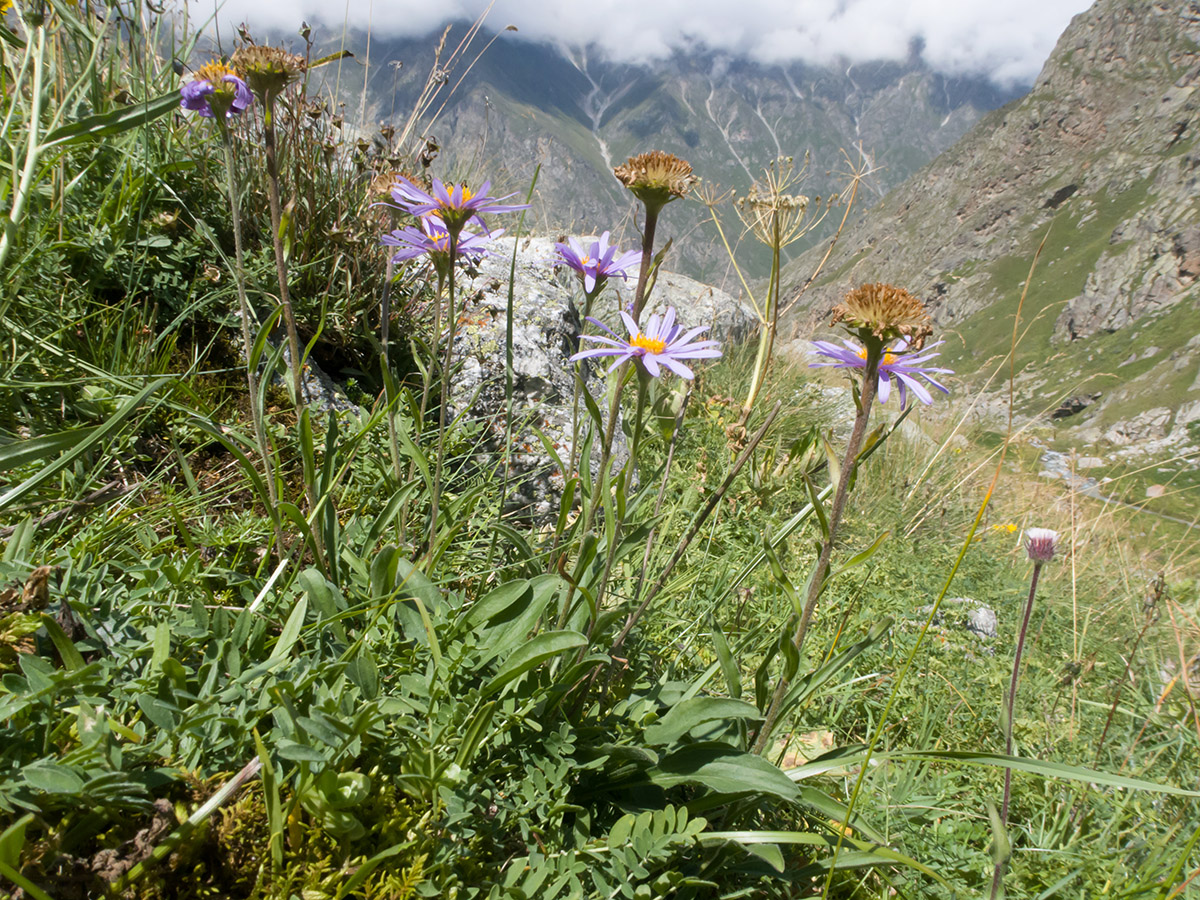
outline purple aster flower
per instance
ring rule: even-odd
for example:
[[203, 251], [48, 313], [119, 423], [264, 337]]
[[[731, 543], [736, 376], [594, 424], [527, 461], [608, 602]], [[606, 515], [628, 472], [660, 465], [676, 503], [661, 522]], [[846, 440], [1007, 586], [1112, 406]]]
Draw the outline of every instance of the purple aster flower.
[[616, 358], [609, 372], [621, 364], [633, 359], [639, 359], [648, 374], [653, 377], [659, 377], [661, 373], [660, 364], [685, 379], [691, 379], [694, 372], [680, 361], [686, 359], [716, 358], [722, 355], [718, 340], [692, 341], [695, 336], [708, 329], [705, 325], [685, 332], [675, 321], [676, 315], [673, 307], [669, 307], [661, 320], [657, 314], [651, 315], [644, 332], [628, 312], [620, 312], [630, 336], [629, 340], [622, 339], [595, 318], [588, 318], [612, 337], [582, 335], [581, 340], [595, 341], [605, 346], [580, 351], [569, 358], [572, 362], [587, 359], [609, 356]]
[[[383, 236], [381, 240], [384, 245], [398, 248], [392, 258], [393, 263], [414, 259], [427, 254], [435, 267], [441, 270], [450, 263], [450, 235], [441, 219], [437, 215], [429, 214], [420, 219], [420, 227], [405, 226]], [[460, 232], [457, 237], [456, 247], [457, 255], [474, 261], [486, 254], [489, 241], [503, 234], [502, 228], [487, 235], [480, 235], [465, 231]]]
[[253, 96], [248, 86], [233, 70], [221, 63], [214, 61], [197, 70], [193, 80], [181, 86], [181, 107], [197, 112], [204, 118], [213, 118], [221, 112], [226, 119], [239, 114], [252, 104]]
[[569, 238], [569, 244], [559, 243], [555, 245], [560, 257], [560, 263], [574, 270], [582, 276], [586, 294], [596, 294], [610, 277], [619, 276], [627, 281], [629, 269], [641, 263], [642, 255], [641, 251], [629, 251], [616, 258], [617, 248], [608, 244], [609, 232], [605, 231], [587, 250], [574, 238]]
[[390, 192], [397, 208], [418, 217], [434, 212], [439, 217], [447, 229], [458, 232], [470, 221], [477, 221], [485, 232], [490, 231], [479, 214], [486, 213], [505, 213], [528, 209], [530, 204], [504, 204], [499, 202], [515, 195], [498, 198], [487, 196], [491, 181], [485, 181], [479, 189], [473, 192], [464, 184], [446, 184], [434, 176], [432, 192], [427, 192], [411, 181], [400, 176]]
[[[944, 342], [938, 342], [918, 352], [908, 352], [908, 341], [902, 338], [885, 352], [879, 366], [878, 397], [880, 403], [886, 403], [890, 396], [892, 379], [898, 382], [901, 409], [907, 406], [907, 392], [909, 388], [926, 405], [932, 404], [932, 396], [925, 386], [918, 381], [917, 375], [942, 392], [948, 394], [949, 390], [933, 378], [932, 374], [952, 374], [952, 370], [921, 365], [941, 354], [928, 351]], [[817, 340], [812, 342], [817, 353], [831, 360], [811, 363], [810, 367], [831, 366], [835, 368], [866, 368], [866, 349], [850, 341], [842, 340], [843, 347], [828, 341]]]

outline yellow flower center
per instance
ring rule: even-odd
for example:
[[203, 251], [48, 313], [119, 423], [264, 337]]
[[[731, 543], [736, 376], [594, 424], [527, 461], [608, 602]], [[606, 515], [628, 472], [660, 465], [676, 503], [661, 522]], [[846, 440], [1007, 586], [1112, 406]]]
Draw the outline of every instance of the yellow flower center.
[[649, 353], [656, 354], [662, 353], [666, 346], [665, 341], [658, 339], [650, 338], [639, 332], [639, 334], [629, 341], [630, 345], [644, 350]]
[[[883, 358], [880, 364], [882, 366], [892, 365], [898, 357], [890, 351], [885, 351]], [[866, 348], [860, 348], [857, 353], [858, 358], [859, 358], [865, 362], [867, 356], [867, 352]]]
[[217, 90], [224, 86], [224, 77], [229, 76], [237, 76], [233, 69], [218, 61], [214, 60], [196, 70], [195, 75], [196, 79], [206, 81]]

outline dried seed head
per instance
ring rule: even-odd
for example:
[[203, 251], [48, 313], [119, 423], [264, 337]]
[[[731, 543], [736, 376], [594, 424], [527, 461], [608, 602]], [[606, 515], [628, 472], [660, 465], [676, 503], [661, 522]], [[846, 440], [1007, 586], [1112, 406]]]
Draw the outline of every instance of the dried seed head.
[[271, 100], [303, 74], [306, 65], [304, 58], [275, 47], [254, 45], [238, 48], [230, 59], [233, 66], [257, 96], [266, 103]]
[[689, 163], [673, 155], [659, 151], [651, 151], [630, 158], [623, 164], [614, 168], [614, 174], [630, 191], [650, 209], [657, 210], [670, 201], [685, 196], [699, 180], [693, 173]]
[[834, 306], [832, 324], [841, 323], [865, 344], [875, 340], [887, 343], [900, 338], [906, 338], [909, 349], [920, 349], [932, 331], [932, 321], [923, 303], [903, 289], [886, 283], [863, 284], [849, 292], [838, 306]]

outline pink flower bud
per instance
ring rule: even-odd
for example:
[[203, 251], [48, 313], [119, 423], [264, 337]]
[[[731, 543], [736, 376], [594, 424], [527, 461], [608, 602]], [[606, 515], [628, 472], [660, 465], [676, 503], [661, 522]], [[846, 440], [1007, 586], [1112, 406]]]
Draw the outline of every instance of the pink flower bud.
[[1058, 535], [1055, 531], [1042, 528], [1030, 528], [1025, 531], [1025, 545], [1029, 559], [1038, 563], [1048, 562], [1054, 557]]

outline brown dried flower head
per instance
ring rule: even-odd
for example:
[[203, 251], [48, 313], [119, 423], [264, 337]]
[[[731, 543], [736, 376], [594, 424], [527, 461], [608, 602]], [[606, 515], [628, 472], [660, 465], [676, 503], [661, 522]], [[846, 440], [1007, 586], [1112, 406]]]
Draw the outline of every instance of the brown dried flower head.
[[886, 342], [906, 337], [910, 349], [920, 349], [932, 331], [932, 321], [922, 301], [901, 288], [885, 283], [863, 284], [849, 292], [838, 306], [834, 306], [832, 324], [842, 323], [845, 327], [855, 333], [865, 342], [870, 339]]
[[234, 53], [231, 60], [233, 67], [258, 97], [265, 102], [272, 100], [290, 84], [299, 79], [305, 70], [306, 64], [304, 58], [276, 47], [251, 45], [239, 48]]
[[673, 155], [656, 150], [630, 157], [625, 163], [614, 168], [614, 174], [630, 191], [650, 209], [657, 210], [670, 201], [685, 196], [700, 179], [692, 174], [692, 168], [689, 163]]

